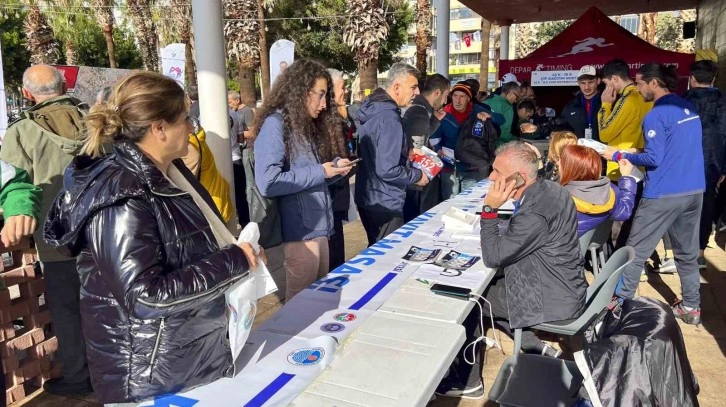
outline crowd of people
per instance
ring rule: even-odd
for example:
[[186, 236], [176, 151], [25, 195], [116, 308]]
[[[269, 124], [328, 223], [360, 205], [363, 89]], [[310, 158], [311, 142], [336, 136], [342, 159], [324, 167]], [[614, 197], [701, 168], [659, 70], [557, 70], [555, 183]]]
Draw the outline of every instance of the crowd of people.
[[[534, 89], [507, 73], [501, 87], [487, 96], [473, 79], [451, 85], [443, 74], [425, 76], [408, 64], [392, 64], [385, 86], [347, 107], [344, 74], [314, 61], [301, 58], [282, 71], [259, 109], [232, 90], [228, 93], [232, 186], [225, 180], [206, 141], [196, 88], [183, 89], [174, 81], [156, 73], [136, 72], [100, 92], [95, 106], [88, 110], [81, 102], [65, 94], [63, 76], [51, 66], [36, 65], [24, 72], [23, 95], [36, 104], [8, 129], [0, 153], [3, 185], [0, 194], [6, 217], [1, 239], [6, 246], [33, 232], [58, 341], [63, 377], [45, 382], [47, 391], [58, 394], [84, 394], [94, 391], [101, 403], [129, 403], [207, 383], [232, 374], [223, 292], [246, 277], [260, 259], [249, 244], [238, 244], [230, 232], [256, 218], [260, 198], [271, 208], [262, 222], [263, 241], [275, 232], [283, 246], [287, 301], [346, 260], [343, 226], [353, 208], [358, 212], [370, 246], [437, 204], [487, 178], [493, 182], [482, 204], [481, 245], [484, 265], [500, 270], [484, 295], [492, 306], [484, 307], [504, 332], [524, 327], [522, 351], [558, 357], [560, 352], [540, 340], [529, 326], [578, 317], [584, 310], [586, 285], [578, 238], [599, 226], [612, 223], [612, 249], [631, 245], [637, 253], [614, 294], [616, 298], [632, 298], [660, 239], [665, 238], [670, 257], [652, 267], [665, 272], [664, 263], [672, 261], [682, 283], [683, 299], [672, 307], [675, 316], [690, 324], [700, 324], [699, 267], [714, 223], [723, 210], [717, 191], [726, 174], [726, 100], [713, 85], [717, 69], [712, 61], [698, 61], [691, 66], [690, 89], [683, 98], [675, 93], [679, 82], [672, 67], [646, 63], [632, 79], [628, 63], [615, 59], [599, 70], [589, 65], [580, 68], [577, 93], [556, 121], [536, 100]], [[475, 398], [484, 396], [479, 366], [463, 363], [463, 347], [455, 365], [436, 391], [442, 395]], [[424, 147], [435, 151], [444, 164], [437, 176], [411, 164]], [[473, 313], [464, 321], [469, 343], [479, 336], [479, 314]], [[547, 159], [526, 139], [549, 138]], [[580, 139], [600, 141], [606, 148], [599, 150], [577, 144]], [[498, 213], [507, 201], [514, 201], [514, 214]]]

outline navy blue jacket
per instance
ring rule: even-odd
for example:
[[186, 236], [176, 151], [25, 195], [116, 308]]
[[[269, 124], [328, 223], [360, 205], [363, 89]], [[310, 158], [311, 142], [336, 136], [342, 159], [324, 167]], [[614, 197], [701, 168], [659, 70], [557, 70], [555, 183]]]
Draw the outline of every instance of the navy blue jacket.
[[277, 113], [266, 118], [256, 138], [254, 148], [256, 185], [263, 196], [270, 198], [278, 197], [281, 217], [282, 238], [284, 242], [291, 242], [331, 236], [333, 231], [332, 204], [321, 161], [311, 145], [295, 145], [292, 158], [285, 157], [284, 128], [282, 116]]
[[721, 175], [726, 175], [726, 156], [725, 152], [726, 142], [726, 98], [718, 88], [708, 87], [710, 88], [692, 88], [686, 93], [685, 98], [695, 106], [701, 119], [703, 132], [703, 150], [705, 163], [706, 179], [707, 184], [715, 185]]
[[359, 156], [361, 160], [356, 177], [355, 201], [358, 206], [370, 211], [402, 213], [407, 187], [419, 181], [423, 175], [420, 170], [408, 167], [408, 147], [402, 124], [401, 111], [396, 102], [391, 99], [384, 89], [376, 89], [364, 102], [357, 115], [361, 123], [359, 130]]
[[622, 158], [627, 158], [633, 165], [646, 167], [644, 186], [643, 197], [651, 199], [692, 195], [702, 193], [705, 189], [704, 163], [702, 145], [702, 128], [700, 118], [695, 108], [686, 100], [674, 94], [668, 94], [657, 100], [652, 110], [645, 116], [642, 126], [646, 150], [642, 153], [624, 153]]
[[561, 118], [567, 125], [576, 134], [578, 138], [584, 138], [586, 129], [591, 126], [593, 140], [599, 141], [599, 136], [598, 113], [602, 105], [601, 98], [599, 91], [591, 100], [590, 116], [588, 117], [585, 105], [585, 99], [582, 93], [578, 92], [575, 97], [564, 107], [561, 114]]

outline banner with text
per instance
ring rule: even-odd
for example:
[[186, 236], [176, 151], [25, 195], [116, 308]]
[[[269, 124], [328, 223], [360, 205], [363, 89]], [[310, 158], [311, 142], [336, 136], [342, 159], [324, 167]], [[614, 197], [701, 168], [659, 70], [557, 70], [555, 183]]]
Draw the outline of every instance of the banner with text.
[[531, 86], [577, 86], [577, 78], [580, 70], [560, 70], [556, 71], [531, 71]]

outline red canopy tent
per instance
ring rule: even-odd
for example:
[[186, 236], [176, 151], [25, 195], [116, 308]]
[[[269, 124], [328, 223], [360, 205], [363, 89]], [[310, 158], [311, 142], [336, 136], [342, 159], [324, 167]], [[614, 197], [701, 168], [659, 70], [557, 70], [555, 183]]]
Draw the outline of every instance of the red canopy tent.
[[500, 60], [500, 77], [507, 73], [514, 73], [520, 81], [531, 81], [531, 72], [536, 70], [549, 71], [579, 70], [583, 65], [593, 65], [599, 69], [610, 60], [617, 58], [624, 59], [630, 66], [633, 78], [638, 68], [646, 63], [655, 62], [675, 65], [679, 76], [686, 79], [689, 75], [689, 66], [695, 59], [695, 55], [668, 51], [656, 47], [634, 35], [608, 17], [595, 7], [591, 7], [582, 16], [554, 38], [524, 58], [513, 60]]

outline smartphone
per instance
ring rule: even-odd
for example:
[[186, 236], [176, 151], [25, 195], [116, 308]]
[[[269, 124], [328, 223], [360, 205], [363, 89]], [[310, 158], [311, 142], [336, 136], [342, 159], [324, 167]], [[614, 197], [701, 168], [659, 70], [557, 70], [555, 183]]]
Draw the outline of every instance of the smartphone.
[[436, 294], [441, 295], [448, 296], [461, 299], [468, 299], [469, 294], [471, 293], [471, 289], [441, 284], [436, 283], [429, 289]]
[[518, 188], [524, 185], [525, 183], [524, 179], [522, 177], [519, 172], [517, 172], [505, 179], [505, 183], [508, 184], [513, 180], [515, 181], [515, 188]]
[[356, 159], [350, 162], [348, 166], [352, 166], [356, 164], [361, 161], [362, 161], [362, 158], [357, 158], [359, 159]]

